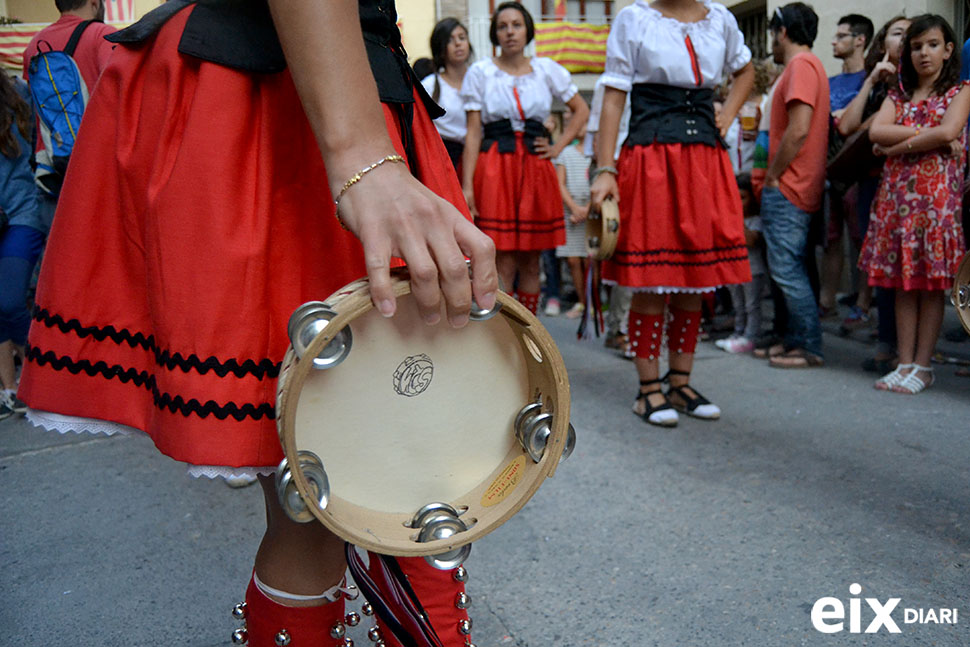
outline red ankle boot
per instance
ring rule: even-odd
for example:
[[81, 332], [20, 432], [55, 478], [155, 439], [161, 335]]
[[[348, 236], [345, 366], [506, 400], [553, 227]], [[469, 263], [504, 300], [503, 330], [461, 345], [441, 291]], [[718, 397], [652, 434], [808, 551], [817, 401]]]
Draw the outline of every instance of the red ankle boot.
[[[464, 584], [468, 578], [466, 569], [462, 566], [447, 571], [434, 568], [422, 557], [397, 557], [397, 561], [424, 609], [433, 628], [443, 647], [475, 647], [471, 640], [472, 623], [467, 611], [471, 604], [471, 600], [465, 592]], [[379, 624], [370, 633], [371, 639], [382, 640], [387, 647], [402, 647], [389, 631], [382, 630]]]
[[281, 604], [267, 597], [256, 585], [255, 580], [251, 580], [246, 595], [246, 602], [233, 608], [233, 615], [236, 619], [245, 621], [245, 625], [231, 634], [233, 644], [245, 644], [251, 647], [345, 647], [345, 623], [355, 625], [360, 620], [356, 613], [344, 615], [344, 596], [338, 592], [336, 600], [319, 606], [303, 607], [292, 607]]

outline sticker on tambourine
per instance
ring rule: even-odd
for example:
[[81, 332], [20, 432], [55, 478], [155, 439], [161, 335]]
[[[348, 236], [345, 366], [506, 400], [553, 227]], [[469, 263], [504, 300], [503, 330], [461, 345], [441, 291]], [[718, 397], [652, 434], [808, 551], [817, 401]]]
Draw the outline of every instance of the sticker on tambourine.
[[481, 499], [481, 506], [488, 507], [496, 505], [500, 503], [514, 490], [521, 480], [525, 471], [525, 463], [526, 459], [524, 455], [518, 457], [508, 464], [487, 489]]

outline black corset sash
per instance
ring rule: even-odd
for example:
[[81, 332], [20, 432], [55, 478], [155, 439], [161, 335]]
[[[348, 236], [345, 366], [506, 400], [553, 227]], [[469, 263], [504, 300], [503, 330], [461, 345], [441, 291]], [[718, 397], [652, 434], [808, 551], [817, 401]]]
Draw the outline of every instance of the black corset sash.
[[631, 93], [631, 116], [629, 134], [623, 146], [649, 145], [656, 143], [666, 144], [677, 143], [688, 144], [699, 143], [714, 147], [719, 146], [726, 148], [716, 124], [713, 105], [713, 91], [709, 89], [686, 89], [660, 84], [640, 83], [633, 86]]

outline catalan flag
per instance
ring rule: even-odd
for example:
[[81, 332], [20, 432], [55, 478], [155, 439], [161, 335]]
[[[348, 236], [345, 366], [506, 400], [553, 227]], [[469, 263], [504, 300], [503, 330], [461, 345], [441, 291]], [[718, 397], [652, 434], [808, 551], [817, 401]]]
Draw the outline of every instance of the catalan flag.
[[23, 52], [35, 34], [47, 26], [47, 23], [20, 23], [0, 26], [0, 67], [7, 71], [11, 71], [20, 74], [23, 69]]
[[536, 55], [551, 58], [573, 73], [587, 72], [592, 73], [600, 73], [604, 71], [606, 56], [606, 44], [610, 29], [608, 25], [597, 25], [564, 21], [536, 23], [535, 28]]
[[134, 19], [134, 0], [105, 0], [105, 22], [112, 23], [131, 23]]

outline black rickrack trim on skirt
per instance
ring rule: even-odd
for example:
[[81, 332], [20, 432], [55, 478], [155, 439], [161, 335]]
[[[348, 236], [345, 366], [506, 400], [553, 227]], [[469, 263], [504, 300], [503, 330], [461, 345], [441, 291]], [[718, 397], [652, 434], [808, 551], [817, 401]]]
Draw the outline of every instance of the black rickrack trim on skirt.
[[193, 370], [202, 375], [212, 371], [222, 378], [231, 373], [238, 378], [252, 375], [260, 380], [268, 377], [273, 379], [277, 378], [281, 369], [281, 363], [275, 363], [268, 359], [263, 359], [258, 362], [248, 359], [240, 364], [235, 358], [222, 361], [212, 355], [204, 361], [194, 354], [185, 357], [181, 353], [158, 349], [153, 336], [146, 336], [141, 332], [132, 333], [126, 329], [119, 330], [112, 326], [101, 327], [93, 326], [84, 326], [76, 319], [65, 320], [60, 314], [52, 314], [44, 308], [37, 308], [32, 318], [50, 328], [57, 327], [63, 334], [73, 333], [82, 338], [91, 336], [98, 341], [109, 339], [118, 345], [127, 344], [130, 348], [140, 347], [153, 353], [157, 364], [169, 370], [181, 369], [185, 374]]
[[246, 403], [241, 406], [231, 401], [222, 406], [211, 399], [204, 404], [194, 398], [187, 401], [180, 395], [173, 396], [158, 389], [155, 376], [145, 371], [140, 372], [130, 368], [126, 369], [119, 365], [110, 366], [102, 360], [92, 364], [89, 360], [74, 360], [68, 356], [61, 357], [50, 351], [42, 352], [35, 347], [29, 347], [26, 354], [27, 360], [42, 366], [50, 365], [56, 371], [66, 370], [75, 375], [83, 372], [91, 377], [100, 376], [106, 379], [116, 379], [125, 384], [131, 382], [134, 386], [151, 390], [154, 406], [161, 410], [168, 410], [172, 413], [178, 413], [185, 417], [195, 414], [203, 419], [211, 415], [222, 421], [230, 417], [240, 422], [247, 418], [258, 420], [264, 418], [275, 419], [275, 407], [268, 403]]
[[717, 258], [706, 261], [691, 261], [657, 260], [627, 261], [620, 259], [616, 253], [610, 260], [611, 263], [622, 266], [631, 267], [656, 266], [707, 266], [716, 265], [722, 263], [728, 263], [744, 261], [748, 260], [748, 255], [746, 254], [740, 256], [724, 257]]
[[734, 252], [746, 248], [746, 244], [739, 244], [729, 246], [715, 247], [704, 249], [679, 249], [661, 248], [649, 250], [627, 251], [617, 251], [616, 255], [641, 256], [658, 255], [662, 254], [681, 255], [693, 255], [719, 253]]

